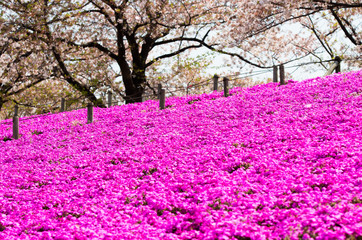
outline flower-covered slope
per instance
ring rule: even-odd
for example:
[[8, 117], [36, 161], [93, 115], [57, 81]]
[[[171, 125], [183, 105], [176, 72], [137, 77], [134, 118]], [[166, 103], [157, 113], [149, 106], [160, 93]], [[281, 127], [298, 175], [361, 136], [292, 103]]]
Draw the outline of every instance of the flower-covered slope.
[[158, 102], [154, 101], [104, 109], [95, 109], [94, 123], [86, 124], [86, 110], [55, 114], [33, 119], [20, 119], [20, 140], [10, 140], [12, 128], [10, 119], [0, 123], [0, 239], [360, 239], [362, 235], [362, 71], [331, 75], [327, 77], [307, 80], [299, 83], [291, 81], [283, 87], [273, 83], [247, 88], [237, 88], [230, 91], [232, 96], [225, 98], [219, 93], [166, 99], [166, 110], [158, 110]]

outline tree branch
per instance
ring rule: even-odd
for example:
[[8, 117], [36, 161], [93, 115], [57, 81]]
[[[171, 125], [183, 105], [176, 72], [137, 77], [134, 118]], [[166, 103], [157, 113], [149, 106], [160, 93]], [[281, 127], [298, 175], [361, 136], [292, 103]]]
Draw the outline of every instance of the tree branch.
[[89, 0], [90, 4], [91, 3], [99, 9], [100, 10], [90, 10], [90, 12], [98, 12], [103, 15], [108, 22], [112, 25], [115, 26], [116, 23], [112, 21], [111, 17], [106, 13], [104, 8], [95, 3], [93, 0]]
[[361, 45], [361, 42], [357, 42], [354, 38], [348, 31], [344, 25], [342, 21], [337, 14], [333, 9], [330, 9], [331, 12], [334, 17], [338, 23], [348, 39], [350, 39], [351, 42], [355, 45]]
[[19, 94], [27, 89], [28, 89], [43, 81], [47, 80], [46, 79], [42, 77], [39, 77], [37, 80], [31, 83], [16, 91], [9, 93], [8, 96], [16, 95]]
[[318, 40], [321, 44], [322, 46], [330, 56], [332, 58], [333, 58], [333, 54], [334, 55], [332, 50], [329, 46], [329, 45], [324, 44], [324, 43], [317, 32], [317, 30], [316, 30], [313, 22], [311, 18], [310, 17], [309, 15], [308, 17], [312, 25], [313, 26], [309, 28], [308, 26], [304, 25], [302, 26], [304, 26], [312, 30], [312, 31]]
[[182, 48], [177, 51], [162, 55], [152, 60], [146, 64], [146, 68], [150, 66], [156, 62], [162, 59], [172, 57], [177, 55], [189, 49], [198, 48], [202, 47], [202, 44], [198, 44], [200, 45], [193, 45]]
[[83, 47], [88, 48], [97, 48], [97, 49], [111, 57], [111, 58], [116, 60], [118, 57], [117, 55], [112, 52], [112, 51], [107, 48], [96, 42], [90, 42], [82, 44], [78, 44], [74, 42], [70, 41], [67, 41], [67, 43], [73, 46]]

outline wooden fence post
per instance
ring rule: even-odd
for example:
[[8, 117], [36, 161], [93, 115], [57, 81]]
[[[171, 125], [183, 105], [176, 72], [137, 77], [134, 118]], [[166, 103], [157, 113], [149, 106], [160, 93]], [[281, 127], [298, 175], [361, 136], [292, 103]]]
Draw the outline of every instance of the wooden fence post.
[[90, 102], [87, 106], [87, 124], [92, 123], [93, 121], [93, 104], [91, 103]]
[[277, 66], [273, 66], [273, 82], [276, 82], [277, 84], [278, 80], [278, 67]]
[[15, 105], [14, 110], [14, 116], [18, 116], [18, 112], [19, 106], [17, 105]]
[[229, 79], [226, 77], [223, 78], [224, 88], [224, 97], [228, 97], [229, 95], [228, 85]]
[[164, 109], [165, 109], [165, 89], [161, 89], [160, 94], [160, 101], [159, 106], [161, 110]]
[[285, 85], [285, 77], [284, 66], [282, 63], [279, 67], [280, 81], [280, 85]]
[[162, 84], [159, 83], [158, 86], [158, 99], [160, 99], [162, 87]]
[[213, 77], [213, 91], [217, 91], [218, 89], [218, 80], [219, 76], [215, 74]]
[[338, 64], [335, 69], [336, 74], [337, 73], [341, 72], [341, 63], [342, 59], [338, 56], [333, 59], [338, 63], [336, 64]]
[[18, 105], [15, 105], [14, 115], [13, 120], [13, 138], [15, 139], [19, 139], [19, 124], [18, 109]]
[[108, 108], [112, 106], [112, 92], [110, 91], [108, 91], [107, 95], [108, 93], [107, 97], [108, 95], [108, 100], [107, 98], [108, 102]]
[[63, 112], [65, 111], [65, 98], [61, 98], [61, 107], [60, 111]]

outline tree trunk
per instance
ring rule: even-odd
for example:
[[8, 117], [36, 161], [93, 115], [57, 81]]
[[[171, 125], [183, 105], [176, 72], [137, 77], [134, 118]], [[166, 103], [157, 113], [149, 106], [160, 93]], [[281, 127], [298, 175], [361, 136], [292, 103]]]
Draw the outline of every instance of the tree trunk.
[[144, 93], [144, 86], [146, 82], [145, 68], [143, 69], [138, 68], [134, 68], [132, 73], [131, 75], [131, 79], [124, 79], [126, 96], [124, 98], [126, 102], [126, 104], [131, 103], [142, 102], [143, 98], [142, 97]]
[[142, 102], [142, 97], [144, 90], [143, 88], [133, 88], [131, 89], [126, 89], [126, 96], [124, 98], [126, 102], [126, 104], [131, 103]]
[[5, 102], [1, 97], [0, 99], [0, 113], [1, 111], [1, 110], [3, 106], [3, 105]]

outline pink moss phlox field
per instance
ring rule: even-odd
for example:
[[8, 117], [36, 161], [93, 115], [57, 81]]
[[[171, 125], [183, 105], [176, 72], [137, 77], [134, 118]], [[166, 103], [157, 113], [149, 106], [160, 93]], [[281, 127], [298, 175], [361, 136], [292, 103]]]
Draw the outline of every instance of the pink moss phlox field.
[[336, 74], [322, 78], [311, 79], [300, 82], [290, 81], [285, 87], [273, 82], [249, 88], [235, 88], [230, 90], [231, 96], [225, 99], [220, 92], [200, 95], [166, 99], [166, 110], [158, 110], [158, 101], [147, 101], [143, 103], [94, 110], [94, 123], [86, 125], [86, 109], [49, 115], [33, 119], [20, 118], [20, 140], [12, 140], [12, 120], [0, 121], [0, 239], [287, 239], [356, 239], [362, 236], [362, 70], [354, 72]]

